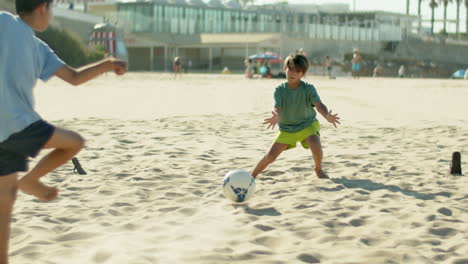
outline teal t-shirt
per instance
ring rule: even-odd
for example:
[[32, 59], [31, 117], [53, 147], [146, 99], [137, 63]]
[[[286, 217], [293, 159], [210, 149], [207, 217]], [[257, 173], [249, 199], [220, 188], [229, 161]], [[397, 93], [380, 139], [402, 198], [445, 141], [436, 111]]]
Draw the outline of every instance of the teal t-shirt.
[[320, 102], [320, 98], [314, 86], [301, 80], [300, 86], [296, 89], [290, 89], [287, 82], [280, 85], [275, 89], [274, 98], [274, 106], [280, 108], [281, 110], [279, 122], [279, 130], [293, 133], [298, 132], [311, 125], [315, 121], [317, 121], [316, 116], [316, 112], [314, 109], [314, 103]]

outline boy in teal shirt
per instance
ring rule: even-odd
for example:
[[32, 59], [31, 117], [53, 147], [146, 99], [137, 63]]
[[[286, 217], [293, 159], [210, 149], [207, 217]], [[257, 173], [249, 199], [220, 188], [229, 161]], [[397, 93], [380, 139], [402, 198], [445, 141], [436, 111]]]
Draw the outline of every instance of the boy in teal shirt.
[[[42, 119], [34, 108], [33, 88], [38, 78], [45, 81], [54, 75], [73, 85], [78, 85], [94, 78], [105, 72], [112, 71], [120, 75], [126, 73], [126, 63], [112, 57], [78, 69], [74, 69], [68, 66], [50, 49], [48, 45], [35, 37], [34, 31], [44, 31], [48, 26], [52, 17], [52, 0], [16, 0], [16, 9], [19, 17], [6, 12], [0, 12], [0, 264], [8, 264], [8, 243], [10, 230], [11, 214], [18, 189], [41, 200], [54, 200], [58, 194], [57, 188], [43, 184], [40, 179], [75, 156], [84, 145], [84, 140], [78, 133], [53, 126]], [[52, 149], [37, 165], [18, 181], [18, 172], [28, 170], [27, 162], [29, 157], [34, 157], [43, 149]]]
[[287, 82], [282, 84], [276, 88], [274, 95], [275, 104], [272, 113], [272, 117], [265, 119], [264, 124], [268, 124], [268, 128], [274, 128], [278, 123], [280, 131], [278, 136], [269, 151], [259, 162], [251, 174], [255, 178], [260, 173], [280, 155], [285, 150], [290, 149], [295, 147], [297, 142], [300, 142], [304, 148], [310, 148], [312, 152], [315, 164], [315, 172], [318, 178], [329, 178], [322, 168], [322, 158], [323, 154], [319, 135], [320, 125], [316, 117], [315, 107], [320, 114], [329, 122], [335, 125], [340, 124], [338, 114], [332, 114], [321, 101], [314, 86], [301, 80], [307, 71], [309, 66], [307, 58], [303, 55], [298, 53], [289, 56], [285, 59], [284, 68], [287, 78]]

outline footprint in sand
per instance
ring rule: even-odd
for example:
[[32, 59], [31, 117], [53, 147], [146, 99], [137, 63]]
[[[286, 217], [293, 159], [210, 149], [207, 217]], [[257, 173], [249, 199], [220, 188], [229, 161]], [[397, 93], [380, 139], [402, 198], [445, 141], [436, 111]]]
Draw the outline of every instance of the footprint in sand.
[[60, 242], [70, 241], [77, 240], [83, 240], [95, 237], [97, 235], [96, 233], [78, 232], [73, 232], [66, 234], [58, 237], [58, 238], [55, 239], [55, 241]]
[[268, 176], [278, 176], [284, 174], [284, 172], [282, 171], [269, 171], [265, 172], [265, 175]]
[[96, 263], [103, 263], [109, 259], [111, 256], [112, 258], [112, 253], [104, 251], [99, 251], [101, 252], [98, 252], [94, 255], [93, 260]]
[[460, 259], [454, 260], [453, 264], [468, 264], [468, 258], [462, 258], [464, 259]]
[[452, 211], [450, 209], [444, 207], [440, 208], [436, 211], [444, 215], [448, 216], [452, 216]]
[[275, 228], [265, 225], [258, 224], [254, 226], [256, 228], [261, 230], [265, 232], [273, 230], [275, 230]]
[[354, 219], [350, 221], [349, 220], [349, 224], [355, 227], [357, 227], [361, 226], [365, 224], [365, 220], [361, 219]]
[[320, 263], [320, 260], [316, 257], [312, 255], [308, 254], [299, 254], [301, 255], [297, 256], [297, 259], [301, 260], [302, 262], [309, 263]]
[[432, 228], [428, 230], [430, 231], [429, 232], [434, 235], [440, 236], [445, 238], [453, 236], [457, 234], [458, 232], [458, 230], [451, 228]]

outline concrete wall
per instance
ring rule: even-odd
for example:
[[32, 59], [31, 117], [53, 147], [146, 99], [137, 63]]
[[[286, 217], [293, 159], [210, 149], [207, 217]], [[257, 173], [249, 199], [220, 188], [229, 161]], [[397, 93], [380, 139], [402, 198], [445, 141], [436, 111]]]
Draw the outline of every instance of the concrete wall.
[[403, 42], [399, 44], [393, 56], [404, 57], [417, 58], [418, 60], [444, 64], [458, 64], [465, 65], [465, 68], [468, 67], [468, 45], [464, 45], [448, 44], [414, 40], [412, 40], [407, 42]]

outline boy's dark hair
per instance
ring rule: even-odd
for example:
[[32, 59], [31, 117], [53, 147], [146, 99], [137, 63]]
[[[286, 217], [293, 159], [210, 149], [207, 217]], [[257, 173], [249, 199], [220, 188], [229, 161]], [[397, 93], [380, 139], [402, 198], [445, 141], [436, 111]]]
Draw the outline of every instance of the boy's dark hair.
[[284, 62], [284, 69], [288, 68], [299, 72], [306, 73], [308, 69], [309, 65], [308, 59], [303, 54], [299, 53], [293, 53], [286, 58]]
[[52, 4], [53, 0], [15, 0], [16, 10], [17, 14], [20, 15], [26, 15], [31, 13], [40, 5], [44, 3], [46, 3], [48, 8], [51, 4]]

